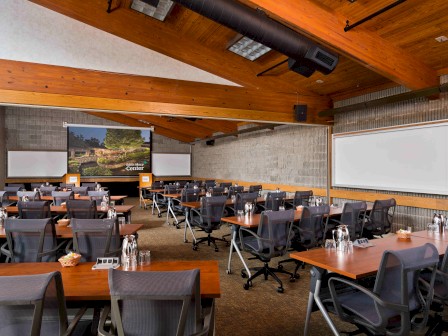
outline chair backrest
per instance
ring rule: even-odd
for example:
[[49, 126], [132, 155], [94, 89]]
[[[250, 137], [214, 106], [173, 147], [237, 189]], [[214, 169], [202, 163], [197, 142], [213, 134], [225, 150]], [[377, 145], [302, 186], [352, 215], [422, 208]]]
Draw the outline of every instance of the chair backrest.
[[152, 183], [151, 188], [152, 189], [163, 189], [163, 181], [156, 181]]
[[314, 195], [312, 190], [307, 190], [309, 191], [296, 191], [294, 195], [294, 198], [293, 203], [294, 209], [298, 206], [308, 206], [310, 205], [309, 198]]
[[6, 186], [5, 185], [4, 190], [8, 196], [16, 196], [18, 191], [22, 190], [21, 189], [20, 187], [10, 186]]
[[268, 192], [267, 195], [265, 203], [265, 209], [268, 210], [278, 211], [280, 206], [284, 206], [284, 204], [286, 196], [286, 192]]
[[210, 197], [203, 197], [201, 203], [201, 214], [203, 222], [207, 224], [207, 226], [215, 226], [220, 223], [223, 216], [224, 211], [227, 198], [226, 196], [212, 196]]
[[75, 194], [79, 194], [81, 196], [87, 196], [88, 194], [88, 187], [86, 186], [82, 187], [73, 187], [72, 190]]
[[185, 188], [191, 188], [189, 189], [196, 187], [198, 190], [200, 187], [200, 182], [188, 182], [185, 186]]
[[0, 191], [0, 206], [3, 207], [9, 206], [9, 205], [13, 203], [9, 201], [9, 197], [7, 192], [5, 191]]
[[223, 188], [230, 188], [231, 185], [232, 187], [232, 182], [221, 182], [219, 186]]
[[20, 201], [21, 199], [22, 201], [23, 197], [27, 197], [29, 201], [35, 201], [40, 200], [40, 195], [38, 191], [17, 191], [17, 196]]
[[39, 189], [40, 187], [45, 186], [45, 182], [41, 182], [39, 183], [32, 183], [30, 184], [31, 188], [32, 189], [34, 190], [35, 188]]
[[189, 181], [183, 180], [178, 180], [180, 181], [176, 181], [175, 184], [177, 186], [179, 187], [177, 188], [184, 188], [186, 184], [187, 186], [188, 182]]
[[224, 187], [213, 187], [212, 190], [212, 196], [222, 196], [224, 193]]
[[90, 219], [95, 219], [98, 217], [97, 212], [96, 200], [81, 200], [75, 199], [73, 200], [67, 200], [66, 204], [68, 216], [71, 218]]
[[15, 187], [21, 188], [18, 190], [26, 190], [25, 185], [22, 183], [9, 183], [8, 182], [7, 187], [17, 188]]
[[11, 262], [40, 262], [55, 261], [55, 254], [46, 256], [43, 254], [56, 248], [56, 239], [54, 223], [52, 222], [51, 218], [39, 219], [29, 219], [7, 218], [5, 221], [5, 230], [8, 249], [10, 254]]
[[21, 335], [62, 335], [66, 330], [68, 326], [67, 316], [61, 273], [58, 271], [50, 273], [31, 275], [9, 276], [0, 276], [0, 335], [6, 336]]
[[120, 242], [119, 229], [116, 218], [106, 219], [85, 219], [73, 218], [71, 221], [73, 236], [73, 249], [82, 256], [80, 261], [96, 261], [97, 258], [102, 257], [106, 257], [110, 253], [118, 250]]
[[385, 200], [377, 200], [375, 201], [369, 217], [374, 234], [385, 234], [390, 232], [396, 205], [396, 200], [392, 198]]
[[236, 216], [238, 210], [244, 210], [245, 208], [245, 204], [249, 202], [250, 203], [252, 203], [252, 207], [254, 210], [257, 202], [258, 194], [257, 192], [254, 192], [250, 193], [240, 193], [236, 194], [234, 205], [234, 211]]
[[104, 198], [105, 197], [109, 197], [109, 191], [102, 191], [88, 190], [88, 195], [90, 199], [90, 200], [94, 200], [98, 203], [96, 204], [100, 204]]
[[83, 182], [85, 183], [81, 183], [82, 188], [83, 187], [87, 187], [88, 189], [89, 190], [94, 191], [92, 190], [96, 190], [97, 186], [97, 183], [95, 182]]
[[45, 187], [40, 187], [39, 190], [42, 196], [51, 196], [52, 192], [57, 190], [57, 187], [55, 186], [43, 186]]
[[249, 187], [249, 193], [256, 192], [257, 192], [259, 196], [261, 196], [262, 186], [263, 185], [252, 185], [250, 186]]
[[239, 193], [243, 193], [244, 191], [244, 187], [242, 186], [231, 186], [230, 185], [228, 194], [229, 198], [233, 195], [235, 195]]
[[[381, 318], [381, 324], [387, 326], [388, 322], [393, 319], [397, 321], [396, 317], [401, 315], [401, 332], [396, 334], [404, 335], [408, 335], [411, 328], [411, 323], [412, 313], [420, 310], [425, 303], [427, 307], [423, 307], [427, 316], [432, 296], [432, 290], [430, 290], [424, 300], [419, 288], [418, 281], [421, 269], [432, 268], [436, 269], [439, 259], [439, 255], [435, 246], [429, 243], [418, 247], [395, 251], [385, 251], [382, 258], [373, 291], [381, 298], [387, 302], [403, 306], [406, 310], [400, 312], [383, 306], [375, 302], [375, 307]], [[422, 325], [426, 325], [426, 319], [423, 317]], [[417, 325], [417, 321], [413, 321], [412, 325]]]
[[71, 189], [76, 186], [74, 185], [76, 184], [70, 183], [60, 183], [59, 186], [61, 189], [68, 188], [66, 189]]
[[267, 260], [274, 257], [285, 255], [288, 251], [293, 234], [292, 233], [291, 228], [294, 218], [294, 210], [279, 211], [264, 211], [262, 212], [259, 226], [257, 230], [257, 236], [263, 239], [258, 240], [258, 254]]
[[28, 201], [28, 202], [19, 201], [17, 202], [19, 217], [22, 219], [40, 219], [51, 218], [51, 212], [50, 201], [36, 201], [32, 202]]
[[53, 191], [51, 195], [53, 198], [53, 204], [57, 206], [59, 206], [63, 203], [68, 201], [70, 199], [74, 199], [74, 192], [72, 191]]
[[178, 191], [178, 189], [176, 185], [165, 185], [164, 188], [164, 193], [167, 194], [176, 194]]
[[200, 325], [201, 312], [200, 281], [200, 273], [198, 269], [193, 270], [165, 272], [161, 271], [141, 272], [127, 272], [119, 270], [109, 269], [109, 283], [111, 298], [112, 324], [116, 330], [118, 335], [191, 335], [198, 331], [196, 327]]
[[363, 227], [367, 208], [367, 203], [363, 201], [358, 202], [351, 202], [353, 203], [346, 202], [343, 208], [340, 220], [343, 224], [347, 225], [349, 230], [350, 240], [354, 241], [362, 236]]
[[205, 184], [205, 188], [208, 190], [209, 188], [213, 188], [217, 185], [216, 184], [215, 180], [206, 180], [204, 184]]
[[189, 188], [187, 189], [183, 189], [181, 192], [181, 196], [180, 201], [183, 202], [196, 202], [199, 200], [199, 196], [200, 190], [198, 189]]
[[303, 248], [307, 249], [318, 246], [322, 244], [324, 239], [325, 221], [328, 220], [328, 216], [330, 211], [330, 205], [323, 205], [310, 207], [305, 206], [302, 210], [301, 218], [298, 225], [294, 224], [294, 231], [296, 235], [294, 238], [294, 242], [299, 244]]

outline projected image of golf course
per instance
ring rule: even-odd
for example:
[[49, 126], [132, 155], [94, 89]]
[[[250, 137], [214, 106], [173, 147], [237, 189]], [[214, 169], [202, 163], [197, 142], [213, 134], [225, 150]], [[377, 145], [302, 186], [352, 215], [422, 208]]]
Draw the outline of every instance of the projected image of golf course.
[[72, 127], [68, 127], [68, 173], [78, 173], [82, 176], [137, 176], [139, 173], [150, 172], [150, 165], [151, 139], [150, 130], [122, 129], [112, 128]]

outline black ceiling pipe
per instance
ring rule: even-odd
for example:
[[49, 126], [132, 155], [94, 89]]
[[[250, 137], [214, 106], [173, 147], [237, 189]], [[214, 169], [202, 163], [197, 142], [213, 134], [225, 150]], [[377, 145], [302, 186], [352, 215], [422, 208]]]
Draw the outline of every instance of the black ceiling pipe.
[[330, 74], [338, 62], [338, 56], [312, 41], [276, 21], [269, 18], [263, 11], [253, 9], [235, 0], [173, 0], [189, 9], [202, 15], [235, 31], [277, 51], [299, 62], [301, 66], [310, 68], [312, 71], [317, 70], [325, 74]]

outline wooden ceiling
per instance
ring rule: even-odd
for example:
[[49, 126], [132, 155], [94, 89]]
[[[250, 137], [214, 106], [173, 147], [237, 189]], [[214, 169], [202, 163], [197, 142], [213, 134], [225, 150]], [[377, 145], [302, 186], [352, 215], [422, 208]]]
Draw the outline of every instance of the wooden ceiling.
[[347, 21], [353, 23], [395, 2], [394, 0], [358, 0], [353, 3], [347, 0], [240, 0], [243, 4], [262, 9], [272, 18], [325, 46], [340, 55], [339, 63], [334, 71], [326, 76], [318, 72], [307, 78], [288, 70], [287, 64], [283, 64], [259, 77], [258, 74], [286, 59], [285, 55], [272, 51], [252, 62], [226, 50], [239, 34], [177, 4], [163, 23], [129, 8], [132, 0], [112, 0], [113, 13], [107, 14], [107, 0], [29, 0], [35, 3], [145, 47], [156, 51], [241, 85], [237, 87], [83, 70], [20, 62], [0, 61], [0, 72], [7, 75], [0, 79], [0, 92], [4, 103], [29, 103], [38, 100], [41, 104], [85, 109], [98, 116], [136, 126], [154, 125], [157, 133], [186, 142], [207, 138], [218, 132], [227, 133], [235, 132], [239, 121], [250, 121], [272, 123], [294, 123], [293, 104], [306, 104], [309, 110], [306, 123], [329, 125], [332, 119], [317, 117], [318, 112], [331, 107], [334, 101], [399, 85], [416, 90], [440, 85], [438, 76], [448, 73], [448, 42], [440, 43], [434, 39], [442, 35], [448, 36], [448, 0], [423, 1], [419, 0], [408, 0], [349, 31], [343, 32]]

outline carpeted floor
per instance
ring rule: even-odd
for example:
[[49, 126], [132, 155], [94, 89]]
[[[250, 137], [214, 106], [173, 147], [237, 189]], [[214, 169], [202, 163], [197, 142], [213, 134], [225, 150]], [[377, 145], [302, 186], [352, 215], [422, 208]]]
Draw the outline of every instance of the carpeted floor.
[[[242, 265], [236, 254], [232, 258], [232, 274], [226, 274], [229, 249], [223, 242], [219, 246], [219, 252], [215, 252], [213, 248], [202, 244], [197, 251], [192, 251], [191, 236], [189, 244], [183, 242], [183, 229], [176, 229], [175, 226], [165, 224], [165, 215], [161, 218], [151, 215], [151, 209], [145, 210], [138, 207], [138, 199], [134, 198], [126, 199], [126, 204], [136, 204], [136, 208], [132, 212], [132, 223], [144, 223], [144, 228], [139, 233], [139, 249], [150, 249], [152, 260], [217, 260], [219, 263], [221, 287], [221, 298], [216, 300], [216, 335], [228, 335], [237, 334], [242, 336], [249, 335], [302, 335], [309, 289], [309, 266], [300, 271], [301, 277], [291, 284], [287, 275], [280, 275], [285, 291], [281, 293], [276, 292], [277, 284], [272, 278], [265, 281], [263, 277], [258, 278], [253, 281], [253, 286], [248, 290], [243, 289], [244, 279], [240, 276]], [[330, 330], [319, 312], [312, 313], [311, 335], [331, 335]], [[225, 225], [213, 234], [218, 237], [230, 233], [230, 228]], [[285, 268], [291, 270], [295, 267], [295, 263], [286, 263]], [[261, 264], [255, 260], [250, 260], [249, 265], [257, 265]], [[203, 232], [197, 232], [196, 237], [204, 236]], [[345, 331], [352, 328], [343, 326]]]

